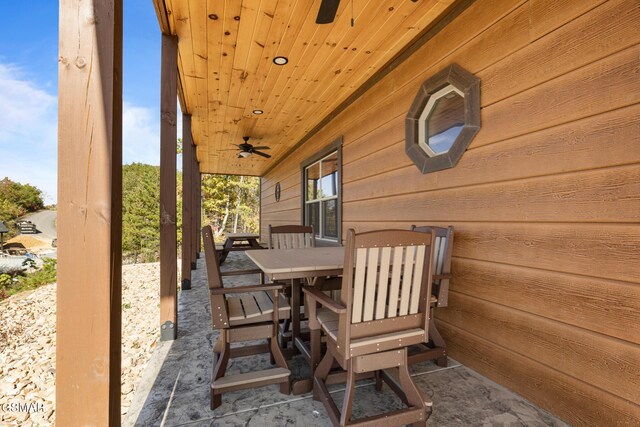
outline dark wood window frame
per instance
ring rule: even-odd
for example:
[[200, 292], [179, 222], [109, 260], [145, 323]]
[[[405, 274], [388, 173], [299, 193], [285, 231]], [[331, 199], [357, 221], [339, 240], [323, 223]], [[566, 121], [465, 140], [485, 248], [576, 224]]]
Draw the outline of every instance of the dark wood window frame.
[[[414, 163], [423, 174], [453, 167], [457, 164], [471, 142], [480, 129], [480, 80], [457, 64], [452, 64], [425, 81], [420, 87], [416, 96], [406, 116], [406, 142], [405, 151]], [[430, 98], [439, 91], [449, 85], [464, 93], [464, 125], [452, 146], [447, 152], [431, 157], [419, 145], [419, 133], [418, 129], [420, 117]]]
[[[343, 137], [342, 135], [307, 159], [300, 163], [301, 187], [301, 223], [306, 225], [307, 186], [305, 169], [334, 152], [337, 152], [337, 161], [338, 175], [336, 208], [337, 210], [337, 239], [329, 239], [321, 236], [316, 238], [317, 244], [333, 245], [334, 244], [340, 245], [342, 240], [342, 151]], [[322, 232], [319, 230], [314, 230], [314, 232]]]

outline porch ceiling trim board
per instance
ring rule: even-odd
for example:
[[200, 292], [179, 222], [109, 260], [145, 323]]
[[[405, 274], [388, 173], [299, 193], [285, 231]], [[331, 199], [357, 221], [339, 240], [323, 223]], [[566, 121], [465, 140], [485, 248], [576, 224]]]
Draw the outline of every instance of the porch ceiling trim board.
[[[179, 36], [178, 63], [183, 110], [192, 114], [192, 129], [202, 173], [224, 173], [262, 176], [320, 129], [452, 19], [472, 4], [474, 0], [424, 0], [416, 3], [404, 0], [355, 0], [355, 28], [350, 27], [351, 8], [348, 2], [342, 2], [335, 22], [329, 25], [315, 24], [315, 15], [320, 1], [307, 2], [285, 0], [205, 2], [200, 0], [153, 0], [162, 33]], [[246, 134], [262, 145], [271, 146], [272, 159], [255, 156], [239, 160], [233, 148]], [[289, 56], [289, 64], [282, 66], [274, 65], [271, 60], [277, 55]], [[264, 115], [253, 115], [253, 109], [264, 109]]]
[[120, 425], [121, 303], [122, 162], [122, 1], [91, 1], [61, 0], [59, 26], [59, 114], [58, 236], [59, 240], [58, 255], [56, 375], [56, 424], [63, 426], [94, 425]]

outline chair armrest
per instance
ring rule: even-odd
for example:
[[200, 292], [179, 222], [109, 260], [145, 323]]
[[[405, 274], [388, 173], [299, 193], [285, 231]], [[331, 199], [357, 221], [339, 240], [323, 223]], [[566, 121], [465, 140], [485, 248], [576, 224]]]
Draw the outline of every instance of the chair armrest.
[[346, 307], [338, 303], [320, 291], [313, 288], [303, 287], [302, 289], [305, 294], [311, 299], [319, 303], [333, 312], [339, 314], [346, 313]]
[[262, 270], [258, 269], [253, 269], [249, 270], [238, 270], [221, 272], [221, 276], [223, 277], [230, 276], [235, 276], [246, 275], [259, 274], [263, 273]]
[[274, 290], [281, 290], [285, 288], [287, 284], [272, 284], [268, 285], [248, 285], [236, 287], [228, 288], [214, 288], [210, 289], [211, 294], [216, 295], [222, 295], [234, 293], [241, 293], [256, 292]]

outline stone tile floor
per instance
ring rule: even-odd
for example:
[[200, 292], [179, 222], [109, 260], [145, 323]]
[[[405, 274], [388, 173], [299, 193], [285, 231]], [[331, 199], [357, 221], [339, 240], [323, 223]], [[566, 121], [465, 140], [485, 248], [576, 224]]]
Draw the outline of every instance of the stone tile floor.
[[[276, 385], [224, 394], [222, 406], [213, 411], [209, 410], [209, 395], [212, 367], [212, 347], [218, 333], [211, 330], [208, 291], [203, 256], [198, 262], [198, 269], [194, 271], [192, 289], [179, 293], [179, 340], [159, 344], [147, 367], [131, 404], [124, 426], [196, 426], [331, 426], [322, 404], [313, 400], [310, 393], [301, 396], [281, 395]], [[563, 422], [519, 396], [451, 359], [447, 368], [441, 368], [429, 361], [412, 366], [414, 381], [421, 391], [432, 398], [433, 405], [428, 424], [434, 426], [565, 426]], [[399, 399], [385, 386], [382, 392], [376, 392], [371, 380], [358, 382], [353, 411], [355, 418], [370, 415], [401, 407]], [[254, 370], [257, 364], [268, 366], [268, 357], [265, 355], [231, 359], [227, 372], [243, 372]], [[223, 266], [223, 270], [255, 268], [242, 252], [231, 252]], [[293, 377], [307, 376], [308, 369], [299, 356], [290, 361]], [[258, 283], [259, 277], [255, 275], [228, 278], [224, 283]], [[340, 408], [343, 390], [339, 384], [332, 388], [333, 397]]]

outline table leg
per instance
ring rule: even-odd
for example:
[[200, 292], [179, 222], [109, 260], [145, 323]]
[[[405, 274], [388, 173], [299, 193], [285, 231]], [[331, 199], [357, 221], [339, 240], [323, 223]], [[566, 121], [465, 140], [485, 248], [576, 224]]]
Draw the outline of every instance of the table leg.
[[300, 335], [300, 301], [301, 283], [299, 279], [292, 279], [291, 284], [291, 288], [292, 294], [291, 299], [292, 313], [291, 317], [292, 321], [292, 342], [295, 343], [295, 341]]
[[220, 254], [219, 261], [220, 265], [221, 264], [225, 261], [227, 256], [233, 245], [233, 240], [229, 238], [227, 238], [224, 243], [223, 248]]

